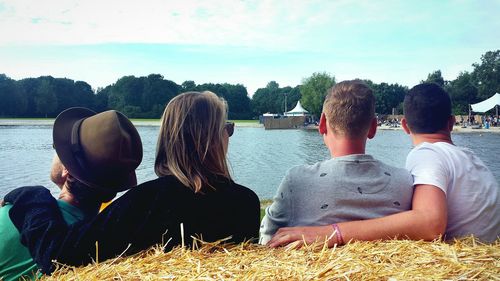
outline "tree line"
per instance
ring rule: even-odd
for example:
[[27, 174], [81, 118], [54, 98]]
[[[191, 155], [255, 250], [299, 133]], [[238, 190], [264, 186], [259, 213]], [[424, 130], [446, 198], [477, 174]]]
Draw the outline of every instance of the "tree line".
[[[335, 77], [325, 72], [318, 72], [304, 78], [301, 85], [281, 87], [277, 82], [271, 81], [263, 88], [257, 89], [252, 98], [249, 97], [246, 89], [242, 84], [214, 83], [197, 84], [193, 81], [186, 81], [179, 85], [157, 73], [142, 77], [125, 76], [117, 80], [114, 84], [95, 90], [86, 82], [48, 76], [15, 80], [4, 74], [0, 74], [0, 117], [55, 117], [60, 112], [68, 107], [77, 106], [87, 107], [99, 112], [111, 109], [119, 110], [131, 118], [159, 118], [170, 99], [183, 92], [210, 90], [223, 98], [228, 102], [230, 119], [253, 119], [266, 112], [279, 113], [290, 110], [301, 100], [302, 105], [313, 114], [319, 116], [327, 90], [336, 83]], [[472, 64], [474, 70], [461, 72], [455, 80], [445, 81], [439, 69], [431, 73], [422, 82], [434, 82], [445, 88], [452, 98], [454, 114], [468, 114], [469, 105], [483, 100], [500, 91], [500, 50], [486, 52], [481, 58], [481, 62]], [[370, 80], [363, 79], [373, 90], [376, 97], [376, 112], [380, 114], [402, 113], [402, 102], [408, 90], [407, 86], [385, 83], [375, 83]]]
[[50, 76], [44, 76], [36, 78], [28, 78], [17, 81], [9, 78], [4, 74], [0, 74], [0, 117], [54, 117], [66, 108], [77, 106], [87, 107], [98, 112], [114, 109], [122, 112], [131, 118], [160, 118], [167, 103], [178, 94], [188, 91], [200, 91], [209, 90], [224, 98], [229, 106], [228, 116], [232, 119], [251, 119], [253, 115], [251, 108], [251, 101], [245, 87], [240, 84], [234, 85], [225, 83], [221, 84], [206, 83], [198, 85], [191, 81], [186, 81], [180, 85], [166, 79], [160, 74], [152, 74], [145, 77], [125, 76], [119, 79], [113, 84], [103, 88], [99, 88], [94, 92], [88, 83], [64, 78], [54, 78]]

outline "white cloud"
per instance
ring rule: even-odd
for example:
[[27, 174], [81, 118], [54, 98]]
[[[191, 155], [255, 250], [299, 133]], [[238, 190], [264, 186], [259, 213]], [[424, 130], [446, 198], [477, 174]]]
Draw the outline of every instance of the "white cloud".
[[[305, 77], [317, 71], [326, 71], [335, 75], [339, 80], [359, 77], [381, 82], [396, 82], [411, 85], [424, 78], [430, 72], [440, 68], [449, 80], [463, 68], [478, 60], [483, 52], [497, 48], [499, 39], [491, 35], [500, 27], [500, 21], [495, 21], [498, 4], [491, 2], [478, 4], [450, 2], [402, 1], [294, 0], [287, 1], [273, 0], [238, 0], [175, 1], [153, 0], [134, 1], [122, 0], [0, 0], [0, 70], [16, 78], [46, 74], [84, 80], [95, 86], [102, 86], [113, 82], [122, 75], [146, 75], [150, 73], [160, 73], [178, 83], [190, 79], [198, 82], [228, 82], [246, 84], [250, 93], [274, 79], [281, 85], [296, 85]], [[166, 44], [168, 48], [140, 48], [151, 44]], [[119, 44], [99, 45], [106, 43], [127, 43], [123, 46]], [[66, 45], [86, 45], [90, 45], [70, 48]], [[137, 47], [129, 43], [141, 43]]]
[[331, 19], [331, 13], [335, 6], [342, 6], [344, 2], [304, 1], [276, 1], [272, 0], [260, 1], [240, 1], [224, 0], [194, 1], [190, 0], [180, 1], [147, 0], [143, 1], [91, 0], [82, 1], [70, 0], [51, 0], [41, 1], [17, 0], [2, 3], [4, 7], [0, 12], [0, 45], [31, 44], [81, 44], [118, 43], [157, 43], [180, 44], [201, 44], [233, 46], [260, 46], [288, 48], [301, 44], [300, 38], [307, 32]]

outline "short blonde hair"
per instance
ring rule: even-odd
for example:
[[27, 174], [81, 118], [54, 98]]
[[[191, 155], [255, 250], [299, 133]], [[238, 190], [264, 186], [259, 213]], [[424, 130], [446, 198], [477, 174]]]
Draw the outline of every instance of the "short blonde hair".
[[371, 89], [364, 83], [360, 80], [342, 81], [329, 89], [323, 106], [323, 110], [330, 127], [334, 133], [354, 138], [364, 137], [368, 132], [371, 123], [375, 115], [375, 98]]
[[202, 92], [186, 92], [173, 98], [166, 107], [161, 120], [161, 126], [157, 144], [155, 164], [155, 172], [158, 176], [173, 175], [181, 182], [196, 192], [200, 192], [203, 186], [212, 186], [210, 182], [216, 176], [221, 176], [230, 179], [226, 156], [226, 149], [223, 137], [225, 123], [227, 115], [227, 109], [225, 101], [209, 91]]

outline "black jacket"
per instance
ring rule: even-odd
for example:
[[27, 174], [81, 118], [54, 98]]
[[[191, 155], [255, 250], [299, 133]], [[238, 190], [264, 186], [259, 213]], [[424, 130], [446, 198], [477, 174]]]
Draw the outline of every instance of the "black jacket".
[[184, 231], [184, 242], [188, 247], [193, 242], [192, 235], [206, 241], [215, 241], [232, 236], [229, 241], [235, 243], [258, 238], [260, 211], [259, 199], [253, 191], [226, 179], [213, 180], [214, 189], [208, 187], [204, 188], [202, 193], [195, 193], [172, 176], [165, 176], [142, 184], [130, 190], [117, 199], [95, 218], [68, 226], [63, 219], [56, 202], [48, 190], [42, 187], [27, 187], [18, 189], [6, 195], [5, 201], [14, 203], [9, 214], [14, 224], [20, 231], [22, 243], [27, 246], [34, 260], [43, 273], [51, 273], [53, 269], [52, 260], [71, 265], [82, 265], [96, 259], [96, 240], [98, 244], [99, 262], [125, 253], [124, 255], [132, 254], [156, 244], [164, 244], [166, 252], [182, 243], [181, 232], [181, 223]]

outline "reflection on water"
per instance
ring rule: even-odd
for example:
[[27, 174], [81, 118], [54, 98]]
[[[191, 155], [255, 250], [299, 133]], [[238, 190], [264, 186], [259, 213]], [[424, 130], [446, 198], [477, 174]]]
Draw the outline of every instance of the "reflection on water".
[[293, 166], [308, 163], [310, 164], [320, 160], [327, 159], [329, 154], [322, 143], [322, 139], [317, 132], [302, 131], [296, 130], [265, 130], [261, 128], [238, 128], [230, 141], [229, 158], [235, 181], [252, 189], [258, 194], [260, 198], [272, 198], [275, 190], [288, 169]]
[[[288, 169], [296, 165], [309, 164], [329, 158], [329, 153], [317, 131], [294, 130], [273, 130], [267, 131], [261, 128], [255, 128], [237, 127], [234, 135], [230, 138], [229, 157], [230, 164], [235, 181], [250, 188], [256, 192], [261, 199], [270, 199]], [[10, 190], [17, 187], [27, 185], [43, 185], [49, 187], [55, 195], [59, 190], [49, 180], [50, 163], [53, 156], [51, 126], [0, 126], [0, 177], [1, 181], [0, 190], [0, 196], [4, 195]], [[379, 131], [376, 137], [368, 142], [367, 152], [388, 164], [403, 167], [406, 155], [411, 150], [411, 143], [409, 137], [401, 131]], [[495, 155], [500, 138], [499, 134], [455, 134], [453, 137], [456, 144], [473, 149], [477, 154], [490, 168], [498, 180], [500, 176], [500, 165]], [[152, 126], [138, 127], [144, 145], [144, 159], [137, 171], [138, 182], [154, 179], [154, 163], [155, 149], [159, 128]]]

